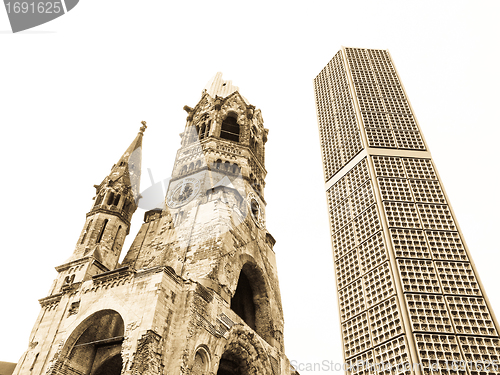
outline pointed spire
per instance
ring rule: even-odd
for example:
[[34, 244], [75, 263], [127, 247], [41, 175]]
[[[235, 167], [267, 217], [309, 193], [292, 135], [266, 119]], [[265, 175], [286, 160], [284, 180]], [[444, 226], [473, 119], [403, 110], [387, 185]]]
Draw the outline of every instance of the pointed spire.
[[147, 127], [145, 121], [141, 121], [142, 125], [136, 137], [119, 160], [117, 164], [114, 165], [109, 176], [109, 179], [114, 182], [118, 180], [121, 176], [125, 180], [122, 182], [131, 187], [134, 198], [136, 200], [139, 194], [140, 188], [141, 165], [142, 159], [142, 140], [144, 132]]

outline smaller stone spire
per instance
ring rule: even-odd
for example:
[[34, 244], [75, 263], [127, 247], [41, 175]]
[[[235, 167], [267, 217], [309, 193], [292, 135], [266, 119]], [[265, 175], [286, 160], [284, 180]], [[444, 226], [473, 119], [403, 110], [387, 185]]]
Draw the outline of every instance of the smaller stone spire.
[[140, 189], [141, 163], [142, 161], [142, 139], [147, 126], [146, 121], [142, 121], [140, 129], [136, 137], [119, 160], [117, 164], [114, 165], [109, 176], [109, 180], [115, 182], [121, 178], [122, 176], [124, 185], [129, 185], [132, 190], [135, 201], [139, 195]]
[[142, 121], [141, 124], [144, 126], [141, 126], [140, 130], [138, 134], [139, 134], [143, 135], [146, 128], [147, 128], [146, 121]]
[[68, 261], [72, 261], [85, 257], [92, 257], [102, 265], [104, 270], [112, 270], [116, 267], [125, 238], [129, 232], [131, 219], [138, 206], [139, 188], [141, 169], [142, 138], [146, 127], [146, 122], [142, 120], [142, 125], [134, 140], [120, 158], [117, 164], [113, 165], [110, 174], [98, 185], [94, 185], [96, 192], [95, 201], [86, 219], [83, 230], [72, 256]]

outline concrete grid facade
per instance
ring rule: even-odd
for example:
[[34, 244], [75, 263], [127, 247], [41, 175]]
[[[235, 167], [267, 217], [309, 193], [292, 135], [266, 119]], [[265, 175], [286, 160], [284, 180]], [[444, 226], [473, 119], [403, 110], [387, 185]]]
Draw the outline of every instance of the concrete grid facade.
[[353, 366], [347, 372], [354, 374], [500, 374], [500, 341], [497, 323], [428, 149], [400, 79], [388, 51], [343, 47], [314, 79], [316, 103], [332, 240], [345, 362]]

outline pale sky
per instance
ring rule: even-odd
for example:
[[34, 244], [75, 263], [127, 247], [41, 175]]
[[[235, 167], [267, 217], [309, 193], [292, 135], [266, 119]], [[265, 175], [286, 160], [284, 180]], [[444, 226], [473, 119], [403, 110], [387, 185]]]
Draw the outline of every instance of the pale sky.
[[[270, 139], [266, 145], [266, 200], [267, 228], [277, 241], [275, 247], [285, 319], [285, 351], [290, 360], [300, 364], [342, 361], [341, 339], [312, 80], [342, 46], [388, 49], [391, 53], [437, 167], [493, 308], [500, 314], [500, 290], [498, 282], [500, 203], [498, 198], [500, 179], [496, 162], [499, 135], [500, 71], [499, 67], [500, 1], [428, 1], [176, 2], [145, 0], [82, 0], [69, 14], [27, 32], [11, 35], [6, 12], [0, 9], [0, 121], [3, 131], [1, 156], [4, 165], [1, 189], [4, 205], [1, 216], [0, 329], [0, 361], [17, 362], [28, 346], [28, 338], [40, 309], [38, 299], [45, 297], [60, 265], [71, 255], [91, 205], [95, 189], [134, 138], [143, 119], [148, 123], [143, 144], [142, 191], [151, 185], [147, 167], [156, 181], [169, 177], [186, 119], [183, 105], [195, 106], [207, 81], [218, 71], [240, 88], [240, 93], [261, 110]], [[140, 227], [144, 211], [137, 210], [122, 258]], [[302, 369], [302, 375], [314, 373]]]

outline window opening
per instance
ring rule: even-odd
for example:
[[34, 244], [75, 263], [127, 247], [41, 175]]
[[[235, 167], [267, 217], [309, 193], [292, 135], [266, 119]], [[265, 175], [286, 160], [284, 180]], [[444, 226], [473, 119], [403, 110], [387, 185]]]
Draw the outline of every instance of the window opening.
[[[117, 251], [115, 250], [119, 250], [114, 248], [116, 247], [115, 246], [119, 237], [121, 234], [122, 227], [120, 226], [119, 226], [114, 239], [112, 249], [115, 253]], [[119, 247], [119, 242], [118, 245]]]
[[124, 204], [123, 209], [126, 213], [129, 210], [131, 203], [132, 202], [127, 199]]
[[99, 194], [97, 197], [97, 199], [95, 205], [96, 206], [100, 205], [102, 203], [104, 196], [104, 194]]
[[38, 358], [39, 354], [40, 353], [37, 353], [29, 370], [30, 371], [32, 371]]
[[240, 275], [235, 293], [231, 301], [231, 308], [236, 314], [242, 318], [249, 327], [255, 330], [255, 308], [253, 292], [251, 286], [250, 282], [243, 271]]
[[224, 120], [222, 124], [220, 138], [225, 139], [236, 142], [239, 142], [240, 125], [237, 123], [237, 119], [233, 116], [235, 115], [229, 114]]
[[88, 318], [73, 331], [68, 341], [74, 344], [66, 350], [70, 350], [63, 356], [68, 359], [61, 364], [60, 373], [69, 374], [114, 375], [120, 375], [123, 366], [121, 355], [122, 344], [124, 337], [124, 323], [122, 318], [117, 312], [110, 310], [101, 310]]
[[207, 124], [205, 135], [205, 137], [209, 137], [210, 133], [211, 124], [212, 120], [209, 120]]
[[85, 230], [80, 244], [83, 244], [87, 235], [88, 232], [91, 224], [92, 224], [93, 220], [94, 219], [91, 219], [88, 224]]
[[98, 237], [97, 243], [100, 243], [103, 236], [104, 231], [108, 222], [108, 219], [105, 219], [100, 233]]

